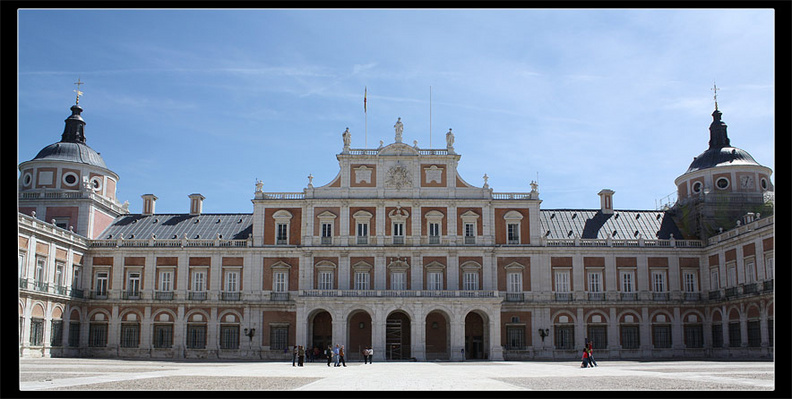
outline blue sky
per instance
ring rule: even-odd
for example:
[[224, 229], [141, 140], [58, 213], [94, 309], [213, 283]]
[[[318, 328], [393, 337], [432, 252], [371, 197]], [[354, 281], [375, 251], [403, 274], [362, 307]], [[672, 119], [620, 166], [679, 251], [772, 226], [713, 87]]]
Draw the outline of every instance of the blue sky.
[[[305, 188], [312, 173], [315, 187], [329, 183], [339, 172], [335, 155], [342, 150], [341, 134], [347, 126], [352, 134], [352, 149], [393, 142], [393, 125], [399, 116], [404, 124], [404, 141], [429, 148], [442, 148], [449, 127], [455, 132], [460, 174], [468, 183], [481, 186], [485, 172], [495, 192], [527, 192], [537, 176], [543, 209], [598, 209], [600, 189], [613, 189], [615, 209], [655, 209], [656, 201], [675, 191], [674, 181], [708, 145], [715, 82], [719, 88], [718, 101], [732, 144], [749, 152], [759, 163], [774, 168], [774, 10], [764, 9], [673, 9], [341, 10], [21, 10], [18, 14], [19, 162], [32, 159], [41, 148], [58, 141], [75, 96], [73, 83], [81, 78], [87, 144], [101, 153], [108, 167], [119, 175], [118, 199], [130, 203], [130, 212], [140, 213], [143, 193], [158, 195], [157, 213], [187, 213], [190, 193], [203, 193], [205, 213], [251, 213], [255, 179], [262, 179], [265, 191], [292, 192]], [[367, 131], [363, 105], [364, 86], [368, 91]]]

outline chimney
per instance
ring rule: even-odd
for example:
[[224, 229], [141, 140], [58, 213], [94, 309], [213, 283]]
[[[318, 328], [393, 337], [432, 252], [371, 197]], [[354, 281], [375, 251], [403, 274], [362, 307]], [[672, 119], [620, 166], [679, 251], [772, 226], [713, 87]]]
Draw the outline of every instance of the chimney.
[[597, 194], [600, 196], [601, 206], [601, 212], [604, 214], [614, 214], [613, 199], [613, 195], [615, 192], [609, 189], [603, 189]]
[[190, 215], [200, 215], [202, 212], [202, 201], [206, 198], [200, 194], [195, 193], [189, 195], [190, 201]]
[[155, 203], [158, 198], [153, 194], [145, 194], [140, 197], [143, 198], [143, 204], [142, 215], [153, 215], [155, 210]]

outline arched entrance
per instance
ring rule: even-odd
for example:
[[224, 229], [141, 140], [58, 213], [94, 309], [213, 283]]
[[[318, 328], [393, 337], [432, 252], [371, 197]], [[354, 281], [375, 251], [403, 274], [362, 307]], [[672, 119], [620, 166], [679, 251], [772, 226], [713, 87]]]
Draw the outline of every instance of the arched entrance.
[[362, 310], [358, 310], [349, 315], [347, 328], [348, 334], [348, 345], [346, 348], [346, 360], [362, 360], [362, 350], [372, 345], [372, 319], [368, 312]]
[[385, 356], [387, 360], [403, 360], [411, 358], [411, 325], [409, 316], [402, 311], [394, 311], [386, 317]]
[[474, 311], [467, 314], [465, 318], [465, 359], [487, 359], [487, 354], [485, 348], [485, 344], [488, 340], [487, 333], [488, 333], [484, 318], [477, 312]]
[[311, 340], [310, 347], [317, 346], [322, 353], [329, 345], [333, 345], [332, 328], [332, 317], [328, 311], [320, 310], [314, 314], [309, 324], [311, 328], [310, 333]]
[[431, 311], [426, 317], [425, 346], [426, 360], [450, 360], [450, 355], [448, 343], [449, 341], [449, 318], [444, 312], [438, 311]]

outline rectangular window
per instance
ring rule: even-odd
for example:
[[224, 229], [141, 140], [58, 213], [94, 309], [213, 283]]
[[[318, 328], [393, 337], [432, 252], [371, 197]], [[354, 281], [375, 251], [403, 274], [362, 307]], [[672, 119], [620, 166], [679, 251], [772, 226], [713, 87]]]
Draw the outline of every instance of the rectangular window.
[[202, 325], [188, 324], [187, 326], [186, 347], [190, 349], [204, 349], [206, 345], [206, 333], [207, 329], [206, 325]]
[[51, 346], [55, 347], [59, 347], [63, 345], [63, 320], [51, 320]]
[[555, 292], [560, 293], [566, 293], [570, 292], [569, 275], [569, 271], [555, 271]]
[[91, 323], [89, 327], [89, 338], [88, 347], [105, 347], [107, 344], [108, 323]]
[[752, 283], [756, 281], [755, 274], [755, 264], [753, 259], [745, 261], [745, 283], [748, 284]]
[[68, 343], [69, 347], [79, 347], [81, 326], [79, 322], [71, 321], [69, 327], [69, 334]]
[[238, 325], [220, 325], [220, 349], [239, 349], [239, 340], [240, 334]]
[[712, 344], [713, 348], [719, 348], [723, 347], [724, 342], [723, 341], [723, 328], [722, 324], [712, 324]]
[[276, 225], [277, 233], [277, 245], [287, 245], [288, 243], [288, 224], [283, 223], [279, 223]]
[[620, 329], [621, 335], [621, 343], [622, 349], [639, 349], [640, 343], [639, 326], [635, 325], [622, 325]]
[[331, 244], [332, 242], [332, 223], [322, 223], [321, 226], [321, 243], [324, 244]]
[[633, 272], [621, 272], [621, 288], [623, 293], [631, 293], [635, 291], [634, 284], [634, 276]]
[[739, 322], [731, 322], [728, 324], [729, 342], [729, 347], [741, 347], [741, 331]]
[[20, 253], [18, 259], [18, 276], [22, 279], [25, 275], [25, 255]]
[[766, 257], [765, 258], [765, 278], [769, 280], [774, 278], [774, 259], [772, 256], [768, 256]]
[[406, 272], [392, 272], [391, 275], [391, 290], [406, 290]]
[[602, 286], [601, 284], [602, 276], [601, 272], [589, 272], [588, 275], [589, 279], [588, 280], [589, 284], [588, 291], [592, 293], [597, 293], [602, 292]]
[[737, 278], [736, 267], [733, 262], [729, 265], [727, 265], [727, 287], [733, 287], [737, 285]]
[[689, 324], [684, 326], [684, 340], [686, 348], [703, 348], [703, 329], [702, 325], [698, 324]]
[[32, 318], [30, 326], [30, 346], [43, 346], [44, 324], [44, 320], [39, 318]]
[[506, 326], [507, 334], [507, 349], [514, 350], [520, 350], [524, 349], [525, 345], [525, 327], [521, 326]]
[[109, 277], [109, 272], [96, 272], [96, 282], [95, 293], [96, 297], [106, 297], [107, 293]]
[[317, 287], [321, 290], [328, 290], [333, 289], [333, 271], [318, 271], [318, 283]]
[[173, 324], [154, 324], [153, 329], [152, 346], [155, 348], [171, 348], [173, 343]]
[[235, 271], [227, 271], [225, 274], [225, 287], [224, 292], [238, 292], [239, 288], [239, 283], [238, 276], [239, 278], [239, 273]]
[[404, 244], [404, 223], [399, 222], [397, 223], [393, 223], [392, 227], [393, 229], [393, 243], [396, 244]]
[[195, 271], [192, 275], [192, 291], [200, 292], [206, 290], [205, 271]]
[[354, 290], [370, 290], [370, 274], [367, 272], [355, 272], [354, 277]]
[[37, 283], [43, 284], [45, 280], [45, 269], [46, 259], [37, 256], [36, 261], [36, 267], [34, 275], [34, 281]]
[[719, 289], [719, 274], [718, 269], [714, 268], [710, 270], [710, 289], [714, 291]]
[[55, 269], [55, 278], [54, 283], [56, 287], [63, 287], [64, 274], [64, 270], [65, 266], [64, 264], [60, 262], [56, 262]]
[[652, 328], [653, 340], [653, 344], [655, 348], [671, 348], [672, 344], [671, 337], [671, 325], [653, 325]]
[[273, 326], [270, 330], [270, 350], [282, 350], [288, 348], [288, 326]]
[[513, 223], [511, 223], [507, 225], [507, 243], [510, 244], [519, 244], [520, 242], [519, 231], [519, 224]]
[[695, 272], [684, 272], [683, 277], [684, 292], [694, 293], [698, 291], [697, 287], [696, 276]]
[[167, 292], [168, 291], [172, 291], [173, 287], [173, 281], [172, 277], [174, 272], [168, 271], [164, 271], [159, 273], [159, 291]]
[[129, 348], [136, 348], [139, 346], [140, 336], [140, 324], [136, 323], [127, 323], [121, 324], [120, 337], [120, 347]]
[[479, 289], [479, 276], [478, 272], [465, 272], [463, 275], [463, 290], [467, 290], [470, 291]]
[[432, 244], [439, 244], [440, 242], [440, 224], [438, 223], [429, 223], [429, 243]]
[[507, 273], [507, 292], [516, 293], [523, 292], [522, 273]]
[[427, 272], [427, 290], [443, 290], [442, 277], [443, 276], [442, 272]]
[[138, 297], [140, 294], [140, 288], [141, 272], [128, 272], [127, 289], [127, 295], [130, 297]]
[[283, 293], [288, 291], [287, 274], [286, 272], [275, 272], [273, 277], [273, 291]]
[[81, 288], [81, 267], [79, 266], [74, 266], [73, 269], [72, 280], [72, 284], [71, 288], [74, 290], [77, 290]]
[[368, 224], [362, 223], [358, 223], [357, 226], [357, 244], [367, 244], [368, 242]]
[[554, 328], [555, 334], [554, 333], [555, 345], [555, 349], [574, 349], [574, 326], [569, 326], [566, 325], [562, 326], [557, 326]]
[[464, 223], [464, 230], [465, 244], [475, 244], [475, 224], [471, 223]]
[[666, 291], [665, 276], [665, 272], [652, 272], [652, 283], [653, 291], [658, 293]]

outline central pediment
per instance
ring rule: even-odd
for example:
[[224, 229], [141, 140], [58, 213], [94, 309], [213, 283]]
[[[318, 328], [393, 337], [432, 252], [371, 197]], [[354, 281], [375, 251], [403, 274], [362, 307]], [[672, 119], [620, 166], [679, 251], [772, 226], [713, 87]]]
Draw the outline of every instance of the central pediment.
[[393, 143], [382, 148], [378, 151], [377, 155], [382, 156], [419, 156], [419, 152], [413, 147], [409, 145], [402, 143]]

